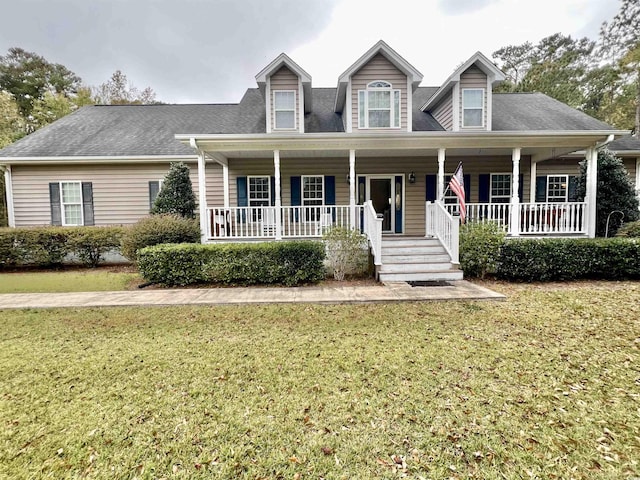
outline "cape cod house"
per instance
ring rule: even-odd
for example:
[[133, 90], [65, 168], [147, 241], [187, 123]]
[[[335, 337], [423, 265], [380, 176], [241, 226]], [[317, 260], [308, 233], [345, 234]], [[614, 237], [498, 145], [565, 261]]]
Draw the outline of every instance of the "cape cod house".
[[[5, 173], [10, 226], [131, 224], [147, 214], [171, 160], [189, 164], [199, 209], [203, 242], [319, 238], [325, 226], [336, 225], [359, 228], [367, 235], [381, 280], [462, 278], [456, 268], [458, 240], [457, 199], [445, 189], [448, 178], [462, 161], [469, 219], [497, 221], [512, 236], [570, 235], [590, 237], [595, 235], [596, 149], [624, 133], [540, 93], [493, 93], [505, 76], [492, 62], [479, 52], [460, 65], [439, 87], [421, 87], [422, 73], [381, 40], [338, 77], [336, 88], [313, 88], [310, 74], [283, 53], [256, 75], [257, 88], [249, 88], [238, 104], [197, 105], [87, 106], [0, 151], [0, 161]], [[588, 162], [587, 194], [583, 202], [576, 198], [574, 186], [580, 159]], [[632, 175], [639, 171], [638, 156], [626, 161]], [[579, 151], [581, 158], [566, 156]]]

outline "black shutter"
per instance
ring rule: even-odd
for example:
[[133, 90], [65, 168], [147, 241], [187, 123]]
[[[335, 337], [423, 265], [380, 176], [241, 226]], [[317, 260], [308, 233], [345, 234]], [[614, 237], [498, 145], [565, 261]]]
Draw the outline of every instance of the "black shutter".
[[545, 176], [536, 176], [536, 183], [535, 202], [546, 202], [547, 177]]
[[157, 198], [160, 188], [160, 182], [158, 181], [149, 181], [149, 209], [151, 210], [153, 207], [156, 198]]
[[464, 174], [463, 179], [464, 183], [465, 199], [466, 204], [471, 202], [470, 198], [470, 194], [471, 188], [470, 189], [471, 181], [471, 175], [469, 174]]
[[479, 174], [479, 183], [478, 187], [479, 195], [479, 200], [478, 198], [479, 203], [490, 203], [490, 174]]
[[60, 191], [60, 187], [59, 183], [55, 182], [53, 183], [49, 183], [50, 202], [51, 214], [51, 224], [57, 226], [62, 225], [61, 214]]
[[525, 175], [521, 174], [519, 176], [519, 188], [518, 192], [519, 202], [523, 203], [523, 190], [524, 192], [523, 186], [524, 180], [524, 176]]
[[271, 175], [270, 180], [270, 206], [275, 206], [275, 197], [276, 193], [275, 190], [275, 177]]
[[244, 177], [237, 177], [237, 207], [244, 207], [248, 206], [247, 178], [246, 176]]
[[335, 176], [324, 176], [325, 190], [325, 205], [336, 205], [335, 186]]
[[430, 201], [432, 202], [436, 200], [437, 180], [437, 175], [426, 175], [426, 190], [425, 195], [426, 201]]
[[83, 204], [84, 226], [91, 226], [95, 225], [94, 216], [93, 199], [92, 182], [82, 182], [82, 194]]
[[575, 202], [579, 201], [577, 194], [577, 191], [578, 177], [571, 174], [568, 178], [568, 201], [571, 202]]
[[[291, 198], [291, 206], [301, 206], [301, 176], [290, 176]], [[299, 221], [298, 213], [298, 209], [294, 209], [294, 218], [291, 220], [296, 222]]]

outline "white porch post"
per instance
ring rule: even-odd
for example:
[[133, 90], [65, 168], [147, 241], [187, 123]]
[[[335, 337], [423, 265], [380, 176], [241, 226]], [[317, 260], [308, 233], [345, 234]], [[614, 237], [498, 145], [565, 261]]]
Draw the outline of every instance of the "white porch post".
[[7, 165], [4, 169], [5, 191], [6, 204], [7, 208], [8, 224], [9, 227], [15, 227], [15, 214], [13, 198], [12, 183], [12, 176], [11, 165]]
[[355, 161], [355, 150], [349, 150], [349, 194], [350, 216], [350, 224], [351, 228], [356, 228], [356, 184]]
[[597, 149], [592, 147], [586, 150], [587, 169], [587, 173], [585, 199], [587, 211], [587, 233], [589, 238], [594, 238], [596, 234], [596, 208], [597, 186]]
[[201, 238], [201, 243], [205, 243], [209, 235], [208, 231], [209, 223], [207, 216], [206, 184], [205, 161], [205, 156], [203, 151], [199, 151], [198, 156], [198, 185], [199, 207]]
[[520, 210], [519, 187], [521, 148], [513, 148], [512, 153], [512, 192], [510, 210], [509, 234], [512, 236], [519, 236], [520, 232]]
[[274, 165], [275, 187], [275, 208], [276, 240], [282, 240], [281, 218], [281, 196], [280, 161], [280, 154], [279, 150], [274, 150]]
[[[537, 162], [531, 161], [530, 176], [530, 184], [529, 203], [534, 203], [536, 200], [536, 192], [537, 166]], [[523, 199], [520, 200], [523, 201]]]
[[228, 164], [222, 164], [223, 174], [223, 200], [225, 209], [229, 208], [230, 204], [229, 185], [229, 169]]
[[444, 176], [445, 172], [445, 155], [446, 149], [442, 148], [438, 148], [438, 165], [437, 186], [436, 200], [441, 201], [444, 194], [445, 184]]

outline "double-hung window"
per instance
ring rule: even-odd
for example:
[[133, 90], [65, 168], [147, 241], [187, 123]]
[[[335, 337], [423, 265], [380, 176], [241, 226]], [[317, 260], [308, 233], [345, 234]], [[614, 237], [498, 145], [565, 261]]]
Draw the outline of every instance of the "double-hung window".
[[478, 89], [463, 89], [462, 93], [463, 127], [480, 127], [484, 126], [484, 95], [485, 89], [480, 88]]
[[291, 130], [296, 128], [296, 113], [295, 108], [296, 102], [295, 91], [291, 90], [292, 91], [274, 91], [274, 129], [287, 129]]
[[359, 112], [359, 128], [400, 128], [400, 99], [401, 93], [399, 89], [393, 89], [392, 84], [385, 81], [375, 81], [368, 84], [366, 90], [358, 90]]
[[[271, 192], [270, 191], [270, 176], [248, 176], [248, 207], [265, 207], [270, 205]], [[258, 208], [254, 208], [252, 216], [253, 220], [257, 221], [262, 219], [262, 209]]]
[[[305, 207], [321, 206], [324, 201], [324, 176], [301, 176], [302, 186], [302, 205]], [[320, 208], [305, 208], [305, 216], [307, 221], [313, 221], [320, 220]]]
[[511, 189], [512, 183], [511, 178], [511, 174], [491, 174], [490, 203], [509, 203], [511, 196]]
[[82, 184], [78, 181], [70, 182], [64, 182], [60, 182], [60, 194], [62, 225], [65, 226], [84, 225], [83, 216]]
[[547, 193], [546, 202], [552, 202], [559, 203], [568, 201], [568, 175], [549, 175], [547, 178]]

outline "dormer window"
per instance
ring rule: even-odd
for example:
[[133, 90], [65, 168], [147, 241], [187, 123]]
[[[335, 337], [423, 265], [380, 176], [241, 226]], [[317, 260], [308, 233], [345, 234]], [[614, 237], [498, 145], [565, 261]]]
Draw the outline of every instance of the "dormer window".
[[366, 90], [358, 90], [359, 106], [359, 128], [365, 129], [370, 128], [400, 128], [400, 89], [393, 89], [392, 84], [385, 81], [375, 81], [368, 84]]
[[463, 127], [484, 127], [484, 89], [463, 89], [462, 91]]
[[296, 102], [295, 91], [291, 90], [292, 91], [274, 91], [274, 129], [284, 129], [291, 130], [296, 128]]

